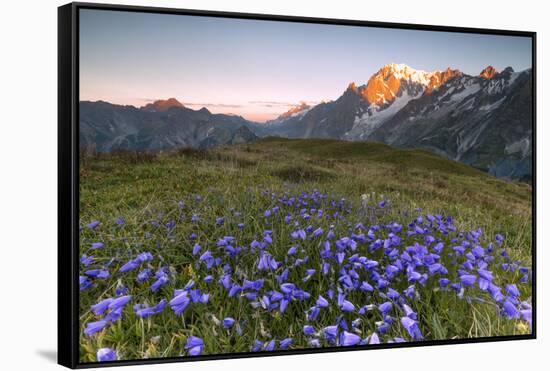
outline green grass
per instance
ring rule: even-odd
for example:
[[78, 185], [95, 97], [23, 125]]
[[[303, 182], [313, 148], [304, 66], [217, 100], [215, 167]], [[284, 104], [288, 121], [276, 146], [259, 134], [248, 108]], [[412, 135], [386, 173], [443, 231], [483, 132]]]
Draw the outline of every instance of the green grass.
[[[505, 182], [462, 164], [450, 161], [424, 151], [394, 149], [384, 144], [327, 140], [294, 140], [268, 138], [253, 144], [223, 147], [207, 151], [185, 150], [153, 155], [125, 153], [82, 157], [80, 175], [80, 218], [83, 225], [95, 219], [104, 223], [97, 231], [83, 231], [81, 235], [81, 253], [87, 253], [91, 242], [102, 241], [106, 246], [104, 250], [93, 252], [99, 265], [113, 259], [110, 279], [97, 282], [95, 287], [81, 293], [81, 329], [96, 318], [88, 309], [100, 299], [113, 296], [116, 284], [126, 284], [135, 299], [126, 307], [123, 319], [91, 338], [81, 337], [81, 361], [95, 361], [96, 349], [106, 346], [117, 348], [120, 357], [127, 359], [182, 355], [186, 338], [192, 334], [205, 339], [205, 354], [248, 351], [254, 339], [266, 340], [294, 337], [296, 347], [307, 346], [307, 338], [301, 333], [305, 320], [304, 311], [314, 304], [316, 297], [307, 302], [293, 302], [282, 316], [253, 310], [246, 300], [228, 299], [226, 293], [199, 281], [204, 274], [190, 253], [194, 242], [187, 239], [190, 233], [195, 232], [202, 247], [214, 250], [216, 241], [224, 235], [233, 235], [243, 246], [260, 237], [264, 229], [273, 229], [275, 242], [269, 251], [280, 262], [293, 242], [289, 237], [292, 227], [285, 224], [280, 215], [267, 224], [260, 211], [275, 206], [275, 202], [261, 193], [264, 189], [295, 194], [316, 189], [337, 198], [345, 198], [357, 207], [363, 194], [368, 194], [371, 200], [390, 199], [391, 207], [379, 215], [363, 215], [355, 211], [349, 218], [351, 222], [378, 223], [396, 220], [406, 226], [418, 213], [415, 208], [422, 208], [422, 212], [452, 215], [458, 228], [465, 231], [480, 227], [484, 230], [486, 243], [496, 232], [506, 236], [506, 248], [511, 257], [529, 266], [531, 262], [531, 188], [529, 184]], [[519, 334], [530, 331], [525, 323], [501, 318], [494, 305], [460, 300], [454, 293], [441, 291], [431, 283], [414, 304], [425, 338], [440, 339]], [[211, 302], [204, 306], [191, 306], [180, 319], [167, 307], [164, 312], [144, 321], [134, 315], [131, 306], [136, 303], [154, 304], [163, 297], [170, 300], [173, 288], [182, 288], [189, 279], [196, 279], [201, 288], [211, 293]], [[156, 254], [151, 267], [170, 266], [172, 282], [158, 293], [151, 294], [148, 286], [135, 283], [135, 272], [125, 275], [116, 274], [118, 267], [143, 250]], [[239, 336], [214, 324], [212, 316], [222, 320], [228, 314], [242, 323], [243, 335]], [[251, 276], [258, 256], [245, 254], [231, 264]], [[312, 241], [303, 244], [304, 254], [311, 258], [309, 266], [319, 265], [319, 244]], [[375, 322], [381, 320], [374, 312], [362, 317], [362, 331], [365, 337], [375, 330]], [[332, 325], [338, 310], [332, 307], [322, 313], [315, 327]], [[319, 277], [304, 284], [310, 292], [327, 287], [332, 277]], [[354, 292], [349, 299], [360, 305], [382, 302], [380, 296], [366, 297]], [[164, 223], [174, 219], [178, 222], [172, 234], [151, 225], [152, 220]], [[502, 284], [519, 280], [519, 273], [501, 272], [495, 280]], [[291, 271], [290, 282], [301, 282], [306, 267]], [[201, 222], [196, 225], [188, 222], [191, 213], [200, 213]], [[116, 229], [112, 222], [118, 217], [125, 218], [126, 226]], [[214, 218], [223, 215], [228, 216], [223, 226], [214, 226]], [[392, 336], [408, 337], [398, 326], [394, 326]], [[529, 298], [531, 294], [529, 285], [523, 285], [522, 298]], [[335, 230], [346, 234], [347, 225], [337, 223]], [[314, 224], [327, 230], [331, 222], [324, 220]], [[199, 193], [205, 199], [200, 203], [193, 203], [193, 197]], [[242, 232], [234, 227], [241, 220], [247, 225]], [[266, 281], [275, 287], [273, 276], [266, 275]], [[187, 206], [182, 210], [177, 203], [184, 199]], [[234, 216], [231, 210], [238, 210], [243, 216]]]

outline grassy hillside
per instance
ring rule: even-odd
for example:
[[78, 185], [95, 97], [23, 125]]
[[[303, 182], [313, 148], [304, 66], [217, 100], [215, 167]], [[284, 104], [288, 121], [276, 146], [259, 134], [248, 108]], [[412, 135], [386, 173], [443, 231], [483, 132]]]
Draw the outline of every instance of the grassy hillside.
[[[259, 340], [264, 350], [287, 346], [280, 340], [292, 338], [291, 348], [345, 345], [344, 338], [331, 339], [324, 329], [339, 324], [338, 334], [355, 334], [366, 343], [421, 340], [402, 321], [407, 304], [414, 312], [414, 321], [425, 340], [529, 333], [528, 323], [504, 310], [506, 300], [522, 311], [530, 299], [531, 191], [529, 184], [504, 182], [469, 167], [420, 150], [397, 150], [383, 144], [326, 140], [292, 140], [268, 138], [253, 144], [222, 147], [207, 151], [185, 150], [154, 155], [125, 153], [82, 157], [80, 176], [81, 253], [95, 257], [89, 266], [82, 265], [81, 276], [87, 276], [81, 296], [81, 360], [95, 362], [97, 348], [108, 347], [115, 349], [119, 359], [188, 355], [194, 352], [184, 346], [196, 336], [202, 339], [201, 354], [250, 351]], [[208, 303], [194, 302], [179, 316], [168, 304], [164, 310], [142, 320], [132, 305], [151, 306], [178, 296], [174, 289], [184, 289], [189, 280], [209, 296]], [[103, 320], [107, 313], [93, 314], [89, 307], [107, 298], [132, 294], [131, 302], [100, 331], [88, 337], [83, 333], [90, 323]], [[282, 309], [279, 299], [266, 306], [260, 298], [280, 290], [283, 282], [292, 282], [311, 297], [289, 299], [288, 309]], [[233, 285], [246, 280], [264, 279], [262, 288], [257, 291], [258, 298], [245, 297], [246, 289], [231, 298], [220, 280], [228, 274]], [[416, 243], [426, 247], [447, 270], [433, 272], [433, 262], [421, 252], [423, 262], [415, 268], [401, 255]], [[481, 280], [479, 271], [491, 270], [494, 285], [502, 289], [505, 299], [477, 283], [472, 287], [461, 281], [467, 270]], [[377, 248], [376, 241], [390, 240], [392, 222], [404, 227], [396, 233], [402, 239], [393, 247]], [[119, 273], [120, 268], [144, 251], [153, 254], [132, 271]], [[308, 319], [320, 294], [329, 301], [328, 307], [322, 306], [317, 319]], [[358, 266], [354, 254], [379, 262], [379, 267]], [[137, 273], [147, 268], [159, 275], [138, 283]], [[85, 273], [92, 268], [109, 271], [109, 277], [101, 279]], [[348, 237], [357, 242], [357, 247], [339, 247], [337, 240]], [[237, 323], [227, 330], [216, 321], [231, 316]], [[200, 258], [208, 250], [217, 261], [210, 268]], [[411, 268], [427, 276], [420, 284], [410, 279]], [[165, 275], [167, 283], [154, 293], [149, 286]], [[401, 296], [393, 298], [380, 280], [386, 280]], [[372, 292], [358, 290], [358, 283], [365, 281], [375, 287]], [[389, 314], [375, 308], [388, 301], [394, 304]], [[519, 287], [520, 297], [512, 295], [505, 288], [512, 283]], [[260, 269], [260, 261], [274, 259], [273, 268]], [[343, 299], [355, 304], [352, 312], [342, 309]], [[218, 243], [226, 236], [233, 237], [228, 243], [236, 252]], [[459, 288], [437, 284], [446, 277]], [[471, 256], [477, 246], [484, 248], [484, 256]], [[304, 325], [314, 326], [315, 333], [304, 334]], [[352, 287], [346, 286], [342, 275], [351, 277]], [[305, 230], [306, 238], [296, 237], [293, 232]], [[386, 270], [395, 264], [399, 272], [393, 274]], [[441, 241], [444, 251], [431, 250]], [[258, 248], [250, 245], [256, 240], [265, 245]], [[461, 254], [453, 247], [467, 245]], [[504, 243], [495, 240], [496, 234], [504, 236]], [[103, 247], [91, 249], [93, 243], [103, 243]], [[286, 253], [294, 245], [297, 255]], [[415, 285], [416, 294], [405, 291]], [[321, 253], [329, 242], [329, 253]], [[346, 298], [338, 300], [338, 289]], [[85, 226], [99, 220], [99, 226]], [[192, 253], [198, 243], [201, 252]], [[212, 284], [203, 280], [212, 275]], [[336, 237], [326, 235], [332, 229]]]

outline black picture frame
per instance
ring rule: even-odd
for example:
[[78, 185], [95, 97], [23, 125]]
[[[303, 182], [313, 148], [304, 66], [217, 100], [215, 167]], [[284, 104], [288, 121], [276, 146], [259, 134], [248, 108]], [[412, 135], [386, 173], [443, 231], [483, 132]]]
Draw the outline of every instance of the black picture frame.
[[[536, 272], [537, 265], [536, 254], [536, 153], [537, 146], [536, 125], [536, 32], [410, 24], [276, 15], [135, 6], [75, 2], [58, 7], [58, 320], [58, 363], [69, 368], [82, 368], [211, 360], [334, 352], [355, 351], [362, 350], [489, 342], [536, 339], [537, 335]], [[533, 313], [531, 334], [473, 338], [371, 345], [342, 348], [333, 347], [253, 353], [239, 353], [166, 358], [124, 360], [105, 363], [79, 363], [79, 320], [78, 316], [79, 294], [78, 274], [79, 268], [79, 152], [78, 148], [79, 132], [79, 15], [80, 9], [90, 9], [180, 15], [188, 15], [257, 20], [374, 27], [394, 29], [435, 31], [492, 35], [520, 36], [531, 38], [532, 42], [533, 80], [532, 86], [533, 106], [533, 169], [531, 182], [532, 186], [532, 227], [533, 233], [532, 256]]]

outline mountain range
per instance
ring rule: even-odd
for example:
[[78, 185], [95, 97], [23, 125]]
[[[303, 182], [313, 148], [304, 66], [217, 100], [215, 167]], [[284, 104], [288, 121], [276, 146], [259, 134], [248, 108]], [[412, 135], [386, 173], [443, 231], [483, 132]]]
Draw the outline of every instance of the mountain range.
[[212, 113], [205, 108], [198, 110], [189, 109], [175, 99], [159, 100], [141, 107], [123, 106], [100, 101], [96, 102], [81, 101], [80, 106], [80, 144], [104, 153], [118, 149], [141, 150], [161, 150], [182, 147], [208, 148], [213, 146], [251, 142], [261, 137], [276, 136], [291, 138], [324, 138], [378, 141], [398, 147], [426, 149], [451, 159], [462, 162], [502, 178], [529, 180], [532, 173], [532, 69], [516, 72], [509, 67], [499, 72], [490, 65], [474, 77], [455, 69], [427, 72], [414, 69], [404, 64], [389, 64], [382, 67], [363, 86], [352, 82], [338, 99], [311, 106], [302, 102], [273, 120], [263, 123], [256, 123], [239, 116]]
[[220, 114], [214, 114], [205, 108], [194, 110], [185, 107], [175, 99], [160, 100], [139, 108], [132, 106], [117, 105], [102, 101], [92, 102], [86, 101], [80, 102], [80, 146], [100, 152], [108, 152], [120, 150], [157, 151], [183, 147], [206, 148], [218, 145], [243, 143], [253, 141], [259, 138], [253, 131], [262, 131], [257, 129], [250, 130], [258, 124], [252, 123], [239, 116]]

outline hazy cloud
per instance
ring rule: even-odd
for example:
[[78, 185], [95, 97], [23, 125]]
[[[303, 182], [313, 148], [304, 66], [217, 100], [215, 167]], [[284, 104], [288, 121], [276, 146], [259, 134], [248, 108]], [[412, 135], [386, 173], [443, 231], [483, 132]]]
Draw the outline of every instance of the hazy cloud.
[[[254, 105], [271, 108], [276, 107], [282, 107], [284, 108], [293, 107], [299, 104], [300, 104], [300, 102], [296, 102], [274, 101], [250, 101], [247, 103]], [[311, 105], [315, 105], [319, 103], [320, 102], [314, 101], [304, 101], [306, 104]]]
[[181, 103], [185, 106], [193, 106], [210, 107], [229, 108], [240, 108], [244, 106], [237, 104], [212, 103], [199, 103], [187, 102], [183, 102]]
[[[211, 102], [203, 102], [205, 103], [197, 102], [190, 102], [180, 101], [184, 106], [197, 107], [207, 107], [228, 108], [241, 108], [244, 106], [237, 104], [215, 103]], [[152, 103], [160, 99], [144, 98], [135, 98], [139, 101], [141, 101], [145, 103]]]

